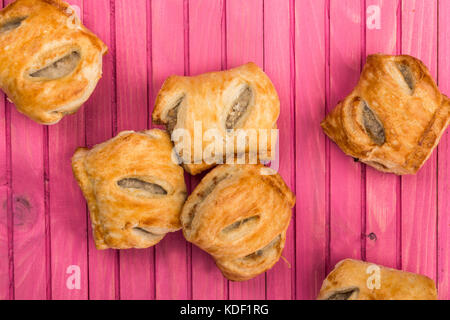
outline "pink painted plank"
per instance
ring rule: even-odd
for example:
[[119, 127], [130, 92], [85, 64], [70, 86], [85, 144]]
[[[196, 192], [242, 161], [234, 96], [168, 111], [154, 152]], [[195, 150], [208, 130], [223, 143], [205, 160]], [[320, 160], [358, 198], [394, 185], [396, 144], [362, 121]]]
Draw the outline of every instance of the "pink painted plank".
[[[81, 108], [77, 114], [65, 118], [58, 124], [48, 128], [49, 136], [49, 188], [50, 192], [49, 199], [51, 243], [51, 273], [52, 287], [51, 298], [56, 299], [88, 299], [88, 291], [87, 238], [87, 226], [85, 201], [73, 176], [71, 168], [71, 158], [76, 148], [85, 144], [84, 125], [84, 112]], [[80, 270], [80, 289], [70, 289], [66, 282], [73, 273], [70, 269], [71, 265]], [[78, 6], [82, 13], [83, 5], [82, 0], [71, 0], [69, 4]]]
[[[330, 227], [331, 231], [330, 240], [330, 263], [327, 267], [331, 268], [340, 260], [346, 258], [361, 258], [361, 218], [362, 210], [361, 165], [354, 162], [352, 158], [345, 155], [335, 144], [330, 142]], [[361, 41], [361, 0], [332, 0], [330, 10], [330, 62], [331, 98], [328, 106], [329, 110], [335, 107], [339, 101], [349, 94], [358, 81], [360, 75], [361, 55], [362, 46]]]
[[[116, 27], [116, 45], [117, 95], [117, 124], [118, 132], [126, 130], [142, 130], [147, 128], [148, 110], [147, 71], [147, 0], [136, 0], [134, 1], [116, 1], [115, 15]], [[120, 252], [120, 299], [154, 299], [154, 248], [143, 250], [125, 250]]]
[[[0, 162], [0, 186], [7, 186], [8, 181], [7, 172], [7, 166], [6, 143], [6, 95], [0, 89], [0, 155], [1, 153]], [[5, 0], [0, 0], [0, 9], [4, 8], [3, 1]], [[1, 218], [2, 216], [1, 224], [7, 224], [3, 219], [3, 212]], [[4, 210], [2, 202], [2, 210]], [[0, 248], [2, 244], [0, 241]]]
[[[2, 206], [0, 213], [0, 300], [5, 300], [10, 299], [10, 294], [9, 290], [10, 284], [9, 263], [8, 248], [7, 207], [7, 197], [8, 187], [2, 180], [2, 185], [0, 188], [0, 202]], [[1, 108], [0, 115], [2, 118], [0, 125], [1, 125], [2, 141], [5, 137], [5, 133], [4, 126], [5, 122], [3, 117], [4, 115], [4, 104], [1, 100], [3, 98], [3, 94], [0, 94], [0, 107]], [[0, 149], [3, 159], [6, 155], [5, 149]], [[6, 172], [6, 167], [0, 167], [2, 173]], [[2, 142], [4, 146], [3, 140]]]
[[[264, 67], [263, 10], [263, 0], [249, 0], [245, 1], [235, 0], [227, 0], [226, 5], [227, 37], [227, 68], [235, 67], [242, 64], [252, 61], [259, 65], [260, 67]], [[252, 280], [241, 283], [229, 282], [229, 299], [266, 299], [265, 284], [265, 276], [264, 274]]]
[[[366, 254], [365, 258], [369, 261], [391, 267], [397, 267], [397, 213], [398, 197], [400, 196], [397, 191], [400, 186], [400, 178], [394, 175], [381, 173], [370, 167], [367, 167], [366, 176], [366, 238]], [[367, 55], [377, 53], [396, 54], [397, 46], [397, 9], [400, 2], [396, 0], [367, 0], [366, 5], [367, 18], [370, 26], [371, 19], [379, 7], [380, 19], [380, 29], [366, 27], [366, 51]]]
[[[402, 269], [423, 274], [436, 279], [436, 226], [437, 218], [436, 188], [437, 158], [435, 152], [416, 176], [407, 176], [403, 178], [402, 187]], [[437, 7], [435, 2], [433, 6], [426, 0], [403, 1], [402, 16], [402, 50], [404, 54], [410, 54], [422, 60], [428, 67], [432, 75], [436, 79], [437, 71]]]
[[[86, 241], [87, 235], [86, 212], [85, 201], [73, 176], [71, 168], [71, 158], [76, 148], [85, 144], [84, 125], [84, 112], [82, 108], [77, 114], [65, 118], [58, 124], [48, 128], [49, 136], [49, 187], [50, 193], [49, 198], [51, 246], [51, 299], [88, 299], [88, 280], [87, 247]], [[71, 274], [70, 265], [80, 269], [81, 289], [70, 289], [66, 282]], [[69, 4], [78, 6], [82, 13], [83, 3], [79, 0], [71, 0]]]
[[[314, 298], [324, 276], [326, 244], [326, 194], [330, 192], [331, 266], [342, 257], [360, 257], [362, 197], [360, 168], [329, 143], [331, 189], [327, 191], [325, 140], [319, 129], [308, 125], [322, 121], [325, 104], [330, 109], [351, 90], [359, 75], [362, 36], [360, 32], [361, 1], [331, 1], [331, 35], [330, 39], [331, 77], [331, 100], [326, 102], [325, 34], [327, 23], [324, 19], [326, 0], [289, 2], [295, 9], [296, 155], [296, 183], [298, 200], [296, 227], [297, 251], [296, 267], [293, 271], [286, 270], [281, 261], [267, 276], [267, 298], [288, 298], [294, 294], [290, 280], [294, 271], [297, 275], [296, 298]], [[151, 25], [147, 26], [150, 2], [142, 0], [131, 3], [117, 2], [115, 14], [118, 52], [117, 65], [118, 130], [147, 128], [147, 96], [152, 102], [163, 80], [170, 74], [182, 74], [189, 70], [194, 74], [221, 68], [223, 48], [212, 35], [221, 35], [222, 3], [202, 0], [185, 1], [189, 4], [189, 26], [184, 20], [183, 1], [151, 1], [153, 11]], [[114, 109], [113, 58], [111, 54], [105, 59], [105, 75], [85, 109], [86, 119], [81, 111], [49, 129], [50, 200], [53, 298], [115, 298], [118, 272], [114, 251], [97, 252], [89, 241], [89, 251], [86, 242], [86, 206], [70, 171], [70, 158], [76, 146], [96, 144], [109, 138], [114, 129]], [[7, 299], [14, 290], [17, 298], [45, 296], [45, 263], [40, 260], [29, 267], [21, 262], [36, 257], [43, 250], [42, 227], [45, 231], [44, 201], [43, 176], [45, 132], [10, 108], [5, 115], [4, 97], [0, 94], [0, 153], [0, 200], [3, 204], [0, 219], [0, 299]], [[447, 132], [440, 143], [438, 156], [434, 155], [417, 177], [404, 177], [402, 195], [402, 255], [404, 269], [434, 276], [437, 270], [441, 298], [449, 298], [448, 258], [446, 254], [450, 245], [448, 233], [448, 175], [449, 138]], [[286, 21], [295, 22], [284, 13], [288, 4], [268, 0], [264, 2], [260, 0], [245, 1], [227, 0], [227, 60], [230, 67], [252, 60], [265, 67], [280, 92], [283, 110], [291, 110], [290, 89], [279, 84], [292, 83], [287, 78], [291, 49], [275, 51], [276, 47], [287, 46]], [[154, 298], [156, 276], [156, 298], [190, 298], [189, 270], [185, 239], [179, 233], [169, 236], [156, 250], [157, 262], [153, 261], [154, 249], [120, 253], [121, 298]], [[366, 233], [374, 232], [378, 239], [375, 243], [367, 239], [366, 255], [369, 260], [395, 266], [395, 221], [397, 178], [380, 174], [369, 168], [366, 173], [367, 210]], [[436, 73], [436, 26], [428, 23], [437, 19], [435, 5], [423, 1], [403, 1], [403, 52], [417, 55]], [[193, 248], [193, 298], [226, 298], [224, 282], [207, 255]], [[366, 0], [367, 5], [382, 4], [382, 31], [367, 30], [366, 52], [395, 52], [395, 1]], [[36, 212], [36, 223], [29, 223], [34, 214], [19, 215], [26, 223], [14, 226], [14, 258], [15, 288], [11, 288], [8, 256], [7, 195], [10, 186], [15, 192], [11, 197], [15, 216], [28, 210], [23, 195], [30, 194], [31, 212]], [[111, 18], [100, 13], [109, 11], [109, 0], [85, 0], [86, 23], [111, 46]], [[263, 276], [244, 284], [230, 284], [230, 298], [265, 298], [265, 280]], [[448, 91], [449, 47], [445, 44], [447, 23], [441, 22], [439, 68], [440, 87]], [[81, 266], [81, 290], [69, 290], [66, 286], [68, 265]], [[9, 186], [7, 134], [10, 118], [13, 185]], [[292, 186], [294, 174], [283, 164], [287, 153], [283, 152], [280, 172]], [[151, 93], [147, 89], [147, 61], [153, 61], [153, 82]], [[146, 30], [152, 30], [154, 57], [147, 55]], [[189, 54], [185, 50], [185, 27], [189, 27]], [[286, 129], [291, 123], [283, 111], [280, 121]], [[449, 4], [440, 1], [441, 12], [447, 12]], [[35, 241], [40, 245], [30, 250], [26, 245]], [[438, 238], [436, 232], [436, 211], [439, 211]], [[23, 172], [32, 172], [26, 177], [34, 181], [27, 184]], [[283, 135], [292, 132], [292, 128], [281, 132], [283, 150]], [[29, 285], [31, 278], [44, 284]], [[263, 20], [266, 37], [263, 49]], [[89, 294], [87, 250], [89, 254]], [[304, 163], [317, 163], [311, 169]], [[81, 0], [71, 2], [83, 7]], [[285, 253], [294, 254], [287, 246]], [[310, 139], [299, 139], [307, 134]]]
[[[450, 277], [449, 273], [450, 267], [450, 260], [449, 256], [450, 248], [450, 201], [449, 197], [450, 191], [450, 132], [448, 129], [440, 141], [438, 156], [438, 227], [438, 275], [437, 273], [439, 298], [445, 300], [450, 300]], [[450, 1], [439, 1], [439, 43], [438, 70], [439, 84], [440, 88], [445, 94], [450, 95], [450, 44], [447, 37], [450, 33], [450, 26], [447, 21], [445, 13], [450, 12]]]
[[[202, 0], [189, 0], [189, 68], [192, 75], [202, 74], [201, 73], [220, 70], [224, 62], [224, 57], [222, 57], [222, 41], [224, 37], [222, 30], [223, 25], [225, 21], [222, 18], [225, 13], [223, 0], [216, 1]], [[210, 256], [199, 248], [192, 246], [192, 298], [197, 300], [218, 299], [222, 300], [227, 298], [227, 282], [218, 269]], [[191, 177], [191, 189], [193, 190], [200, 180], [201, 176]]]
[[12, 158], [12, 188], [13, 192], [12, 205], [14, 220], [14, 263], [15, 299], [46, 299], [46, 246], [44, 188], [44, 130], [43, 126], [32, 121], [16, 111], [13, 105], [9, 103], [11, 110], [11, 138]]
[[[1, 153], [0, 162], [0, 205], [1, 203], [0, 212], [0, 300], [6, 300], [10, 298], [9, 287], [10, 282], [9, 271], [8, 240], [8, 205], [7, 201], [8, 189], [9, 188], [8, 183], [7, 167], [8, 157], [6, 145], [7, 138], [6, 131], [7, 130], [6, 123], [6, 109], [5, 96], [1, 90], [0, 93], [0, 155]], [[0, 8], [3, 8], [3, 1], [0, 0]]]
[[146, 22], [147, 16], [147, 4], [145, 0], [131, 1], [133, 2], [116, 1], [115, 15], [116, 27], [116, 31], [117, 95], [117, 121], [118, 131], [127, 130], [140, 130], [147, 129], [147, 39], [147, 26]]
[[[44, 130], [42, 126], [35, 123], [16, 111], [13, 104], [8, 103], [11, 113], [12, 187], [13, 194], [12, 203], [14, 230], [13, 229], [14, 239], [14, 265], [15, 299], [46, 299], [46, 258], [46, 253], [44, 189], [44, 146]], [[14, 0], [6, 0], [4, 5], [11, 4]]]
[[326, 257], [326, 166], [325, 137], [319, 124], [324, 119], [326, 103], [326, 46], [325, 39], [327, 32], [326, 27], [326, 0], [303, 0], [295, 2], [295, 104], [296, 184], [296, 193], [297, 197], [296, 216], [296, 299], [316, 299], [324, 278]]
[[[295, 184], [294, 179], [295, 175], [294, 140], [294, 104], [292, 99], [295, 88], [289, 85], [291, 80], [291, 70], [294, 70], [293, 51], [291, 44], [291, 20], [294, 9], [290, 1], [266, 0], [264, 4], [264, 38], [265, 70], [275, 86], [279, 95], [281, 104], [281, 111], [278, 123], [279, 133], [279, 147], [281, 151], [278, 171], [290, 188], [294, 190]], [[273, 269], [267, 272], [267, 299], [285, 300], [295, 298], [295, 260], [294, 217], [289, 227], [283, 255], [289, 262], [291, 267], [281, 259]]]
[[[108, 54], [104, 57], [103, 64], [103, 76], [94, 93], [85, 105], [86, 142], [89, 147], [107, 140], [111, 138], [113, 134], [113, 118], [115, 98], [115, 85], [113, 76], [115, 67], [113, 58], [115, 53], [114, 48], [115, 43], [112, 37], [111, 24], [114, 20], [114, 11], [110, 0], [87, 0], [84, 4], [84, 24], [101, 38], [105, 42], [109, 49]], [[118, 263], [118, 252], [111, 250], [100, 251], [96, 249], [92, 236], [91, 223], [89, 219], [88, 224], [89, 280], [89, 298], [95, 300], [115, 299], [119, 297], [118, 282], [119, 272]], [[107, 12], [112, 14], [105, 14]]]
[[[183, 1], [170, 0], [152, 0], [152, 27], [153, 89], [155, 96], [161, 87], [164, 80], [169, 76], [174, 74], [181, 75], [185, 74], [185, 62], [187, 58], [187, 52], [185, 52], [184, 29], [185, 25], [184, 10], [184, 5]], [[186, 299], [190, 298], [190, 285], [188, 280], [190, 276], [190, 269], [188, 266], [188, 246], [180, 231], [167, 235], [163, 241], [156, 248], [156, 299]]]

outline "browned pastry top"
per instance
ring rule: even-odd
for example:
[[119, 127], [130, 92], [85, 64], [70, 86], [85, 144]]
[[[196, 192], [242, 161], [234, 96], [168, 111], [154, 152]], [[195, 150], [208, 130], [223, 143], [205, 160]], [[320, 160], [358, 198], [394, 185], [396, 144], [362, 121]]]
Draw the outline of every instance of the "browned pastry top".
[[438, 143], [450, 120], [450, 103], [448, 98], [441, 93], [425, 65], [419, 60], [410, 56], [391, 56], [378, 54], [369, 56], [358, 84], [351, 94], [334, 109], [323, 122], [322, 126], [326, 134], [347, 154], [379, 170], [399, 174], [415, 174], [429, 157]]
[[[259, 130], [266, 130], [268, 139], [266, 143], [256, 143], [255, 150], [267, 152], [267, 157], [260, 151], [261, 159], [266, 160], [272, 157], [271, 149], [276, 140], [270, 133], [271, 129], [276, 129], [276, 124], [280, 111], [280, 101], [274, 86], [266, 74], [254, 62], [226, 71], [208, 73], [192, 77], [172, 76], [165, 81], [157, 97], [153, 114], [153, 121], [157, 124], [164, 124], [170, 133], [177, 129], [185, 129], [193, 140], [196, 136], [195, 125], [201, 123], [201, 134], [200, 141], [203, 141], [203, 152], [214, 139], [205, 133], [209, 130], [214, 130], [215, 134], [225, 147], [225, 138], [231, 134], [226, 130], [240, 130], [247, 133], [250, 129], [255, 129], [256, 135], [259, 139], [260, 135]], [[202, 153], [199, 159], [195, 158], [194, 143], [189, 146], [184, 143], [176, 145], [178, 154], [182, 154], [181, 147], [186, 149], [191, 153], [188, 157], [189, 163], [184, 166], [187, 171], [192, 174], [197, 174], [217, 164]], [[236, 144], [236, 153], [242, 153], [249, 152], [249, 145], [245, 144], [241, 149]], [[222, 149], [218, 153], [217, 158], [223, 158], [226, 151]], [[194, 165], [194, 160], [198, 160]]]
[[115, 138], [97, 146], [90, 150], [83, 148], [78, 149], [72, 159], [72, 167], [76, 178], [88, 203], [93, 227], [95, 243], [98, 249], [114, 248], [118, 249], [135, 248], [146, 248], [156, 244], [169, 232], [178, 231], [181, 227], [179, 217], [182, 207], [187, 195], [183, 169], [172, 161], [172, 145], [166, 132], [156, 129], [148, 131], [135, 133], [131, 131], [121, 133]]
[[65, 115], [75, 112], [88, 98], [93, 91], [102, 73], [102, 55], [108, 50], [103, 42], [83, 26], [78, 18], [68, 4], [59, 0], [18, 0], [0, 11], [0, 86], [16, 106], [18, 110], [39, 123], [50, 124], [56, 123]]
[[361, 261], [347, 259], [338, 263], [335, 268], [328, 276], [325, 280], [318, 296], [318, 300], [437, 300], [437, 291], [434, 281], [427, 277], [420, 275], [392, 269]]
[[290, 221], [295, 198], [280, 176], [270, 169], [260, 165], [222, 165], [207, 174], [188, 199], [183, 208], [181, 219], [183, 227], [183, 232], [187, 240], [195, 244], [213, 256], [218, 266], [226, 277], [232, 280], [239, 281], [248, 280], [269, 269], [279, 260], [285, 243], [286, 232]]

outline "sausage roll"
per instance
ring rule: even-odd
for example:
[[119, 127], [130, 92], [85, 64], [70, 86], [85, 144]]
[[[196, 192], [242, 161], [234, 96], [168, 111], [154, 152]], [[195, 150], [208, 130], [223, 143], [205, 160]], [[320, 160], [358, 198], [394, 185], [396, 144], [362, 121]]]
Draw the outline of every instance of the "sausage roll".
[[[280, 112], [280, 103], [278, 95], [272, 83], [266, 74], [255, 63], [249, 63], [240, 67], [226, 71], [209, 73], [193, 77], [170, 76], [164, 83], [158, 95], [153, 113], [153, 121], [157, 124], [164, 124], [172, 135], [176, 150], [183, 162], [185, 169], [193, 175], [198, 174], [207, 169], [224, 162], [231, 164], [223, 158], [233, 159], [238, 155], [253, 154], [256, 160], [250, 163], [256, 163], [260, 160], [266, 161], [272, 159], [277, 137], [276, 123]], [[180, 128], [189, 138], [184, 136], [177, 141], [174, 133]], [[212, 151], [208, 149], [211, 145], [215, 146]], [[250, 159], [244, 157], [244, 162]]]
[[99, 249], [108, 249], [146, 248], [156, 244], [163, 239], [166, 233], [181, 230], [180, 212], [187, 195], [183, 169], [172, 160], [172, 146], [170, 138], [166, 132], [157, 129], [148, 131], [135, 133], [131, 131], [121, 133], [111, 140], [96, 146], [91, 150], [83, 148], [78, 149], [72, 158], [72, 166], [74, 174], [88, 203], [96, 246]]
[[434, 281], [424, 276], [392, 269], [365, 262], [347, 259], [338, 263], [333, 271], [328, 276], [324, 282], [318, 297], [319, 300], [437, 300], [437, 291]]
[[410, 56], [391, 56], [376, 54], [368, 57], [360, 79], [359, 83], [352, 93], [333, 110], [322, 123], [323, 130], [345, 153], [381, 171], [393, 173], [400, 175], [407, 174], [415, 174], [430, 156], [448, 125], [450, 118], [450, 103], [448, 98], [441, 93], [425, 65], [419, 60]]
[[185, 238], [210, 254], [215, 260], [218, 267], [227, 278], [234, 281], [243, 281], [253, 278], [271, 268], [280, 258], [285, 244], [286, 234], [295, 201], [294, 195], [279, 175], [272, 170], [261, 165], [221, 165], [208, 173], [190, 196], [184, 206], [181, 215], [181, 221]]
[[89, 98], [102, 74], [102, 57], [107, 51], [105, 44], [83, 26], [72, 8], [65, 2], [58, 0], [18, 0], [0, 11], [0, 87], [7, 95], [10, 101], [14, 103], [19, 111], [35, 121], [44, 124], [53, 124], [58, 122], [66, 115], [76, 112], [83, 103]]

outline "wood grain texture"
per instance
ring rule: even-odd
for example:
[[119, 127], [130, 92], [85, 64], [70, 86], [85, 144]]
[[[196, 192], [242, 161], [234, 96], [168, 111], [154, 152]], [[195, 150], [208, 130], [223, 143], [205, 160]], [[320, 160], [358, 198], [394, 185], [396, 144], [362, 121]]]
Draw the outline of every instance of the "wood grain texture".
[[[116, 80], [117, 92], [117, 132], [128, 130], [140, 131], [148, 128], [148, 93], [147, 82], [148, 78], [147, 59], [147, 0], [136, 0], [131, 2], [127, 1], [116, 1], [115, 14], [116, 30], [116, 70], [117, 76]], [[120, 299], [151, 299], [155, 297], [154, 292], [154, 247], [143, 250], [125, 250], [120, 252]]]
[[[86, 0], [84, 4], [84, 23], [89, 29], [94, 30], [97, 35], [105, 42], [109, 49], [108, 53], [103, 60], [103, 75], [94, 93], [85, 105], [86, 143], [90, 148], [113, 137], [115, 124], [112, 122], [116, 117], [115, 85], [114, 81], [115, 67], [115, 47], [114, 30], [111, 30], [111, 24], [114, 23], [114, 16], [106, 13], [114, 13], [114, 3], [109, 0]], [[100, 251], [96, 249], [92, 234], [91, 222], [89, 218], [88, 223], [89, 228], [88, 233], [89, 289], [89, 298], [93, 300], [111, 300], [119, 297], [119, 283], [118, 251], [110, 250]]]
[[296, 194], [297, 198], [296, 211], [296, 299], [315, 299], [319, 291], [325, 276], [326, 248], [326, 215], [327, 211], [326, 202], [326, 166], [325, 137], [319, 124], [323, 120], [326, 110], [326, 32], [325, 28], [327, 21], [326, 0], [303, 0], [295, 2], [295, 128], [296, 156]]
[[[206, 72], [221, 70], [225, 63], [225, 59], [222, 55], [223, 50], [222, 45], [225, 35], [223, 28], [225, 23], [224, 16], [224, 1], [193, 0], [189, 0], [189, 70], [191, 75], [197, 75]], [[208, 299], [218, 299], [223, 300], [227, 298], [227, 293], [228, 283], [216, 266], [213, 259], [205, 252], [192, 245], [192, 298], [201, 300]], [[190, 178], [191, 190], [193, 190], [200, 180], [203, 175]]]
[[[1, 205], [0, 210], [0, 300], [6, 300], [12, 298], [9, 291], [10, 283], [9, 255], [8, 252], [8, 203], [7, 198], [8, 194], [9, 182], [7, 168], [8, 159], [7, 144], [8, 144], [7, 137], [6, 105], [6, 98], [3, 92], [0, 91], [0, 168], [0, 201]], [[0, 8], [3, 8], [3, 0], [0, 0]]]
[[[402, 269], [409, 271], [424, 274], [436, 280], [436, 227], [437, 219], [436, 186], [437, 182], [436, 178], [437, 160], [436, 151], [430, 158], [416, 176], [409, 176], [403, 177], [402, 186]], [[432, 6], [428, 0], [403, 1], [402, 16], [402, 53], [410, 54], [422, 60], [428, 67], [432, 75], [436, 80], [437, 70], [437, 1]]]
[[[330, 143], [330, 196], [330, 263], [329, 267], [333, 267], [339, 261], [345, 258], [361, 258], [361, 232], [362, 198], [361, 165], [354, 162], [352, 158], [345, 155], [334, 143]], [[360, 72], [362, 44], [361, 39], [361, 9], [359, 0], [331, 0], [330, 7], [330, 84], [331, 96], [329, 108], [334, 108], [340, 100], [350, 93], [358, 81]]]
[[[0, 300], [7, 300], [11, 298], [10, 293], [10, 280], [8, 246], [8, 238], [7, 215], [7, 198], [8, 188], [5, 184], [0, 187], [0, 200], [2, 205], [0, 219], [1, 217], [0, 226]], [[0, 107], [3, 111], [0, 111], [0, 116], [4, 116], [4, 103], [0, 102]], [[4, 126], [1, 127], [2, 138], [4, 139], [5, 135]], [[5, 149], [1, 149], [2, 155], [6, 155]], [[3, 119], [0, 123], [4, 125], [4, 121]], [[0, 94], [0, 100], [3, 96], [3, 94]], [[2, 170], [5, 168], [1, 168]]]
[[[46, 254], [44, 187], [44, 142], [44, 130], [42, 126], [35, 123], [17, 111], [12, 103], [7, 103], [11, 113], [11, 139], [12, 209], [13, 222], [14, 274], [14, 290], [16, 299], [46, 299], [46, 262], [44, 258]], [[5, 5], [12, 3], [12, 0], [6, 0]]]
[[[85, 145], [84, 114], [82, 108], [78, 113], [64, 118], [59, 124], [48, 128], [49, 136], [49, 197], [51, 248], [51, 298], [56, 299], [88, 299], [87, 234], [86, 205], [79, 187], [73, 176], [71, 166], [71, 158], [77, 147]], [[80, 289], [68, 289], [67, 282], [72, 274], [68, 268], [75, 265], [80, 271]], [[83, 2], [79, 0], [73, 0], [68, 2], [79, 7], [83, 11]]]
[[[234, 0], [227, 0], [226, 5], [227, 37], [227, 68], [235, 67], [251, 61], [262, 67], [264, 66], [264, 51], [263, 18], [263, 0], [250, 0], [246, 1]], [[249, 281], [240, 283], [229, 282], [229, 299], [266, 299], [266, 294], [265, 285], [266, 287], [265, 275], [263, 274]]]
[[14, 105], [10, 104], [11, 112], [12, 181], [12, 208], [14, 228], [14, 263], [15, 299], [46, 299], [46, 253], [44, 187], [44, 142], [44, 130], [42, 126], [33, 122], [15, 110]]
[[[368, 261], [391, 267], [396, 267], [397, 263], [397, 214], [398, 202], [397, 200], [400, 195], [397, 191], [400, 186], [400, 178], [391, 174], [384, 174], [370, 167], [367, 167], [366, 174], [366, 227], [363, 231], [365, 234], [365, 257]], [[366, 14], [366, 54], [384, 53], [385, 54], [397, 54], [397, 9], [400, 1], [386, 0], [368, 0], [364, 9]], [[379, 7], [380, 29], [374, 28], [372, 21], [377, 18], [375, 12]]]
[[[425, 62], [444, 93], [450, 94], [450, 46], [447, 40], [450, 28], [446, 20], [450, 7], [450, 1], [410, 0], [68, 0], [80, 9], [84, 23], [111, 48], [104, 59], [103, 76], [91, 98], [79, 112], [50, 127], [40, 126], [18, 113], [0, 92], [0, 280], [0, 299], [315, 299], [326, 273], [340, 260], [349, 256], [428, 275], [437, 281], [440, 299], [450, 299], [449, 255], [450, 245], [450, 168], [450, 132], [445, 133], [437, 150], [417, 176], [397, 177], [362, 166], [343, 154], [322, 132], [319, 122], [357, 83], [366, 55], [378, 52], [412, 54]], [[297, 203], [289, 231], [284, 255], [291, 265], [281, 261], [267, 273], [245, 283], [230, 283], [223, 277], [210, 256], [187, 243], [180, 232], [170, 234], [156, 247], [144, 250], [102, 251], [95, 250], [85, 201], [71, 171], [70, 159], [78, 146], [94, 146], [123, 130], [140, 130], [152, 127], [151, 114], [156, 96], [164, 80], [172, 74], [191, 75], [238, 66], [249, 61], [255, 62], [267, 72], [279, 92], [282, 110], [278, 124], [280, 131], [280, 173], [291, 188], [296, 191]], [[366, 11], [369, 6], [380, 6], [381, 29], [367, 28], [366, 21], [374, 11]], [[70, 266], [79, 266], [81, 279], [81, 288], [70, 289]], [[203, 177], [186, 176], [188, 186], [191, 191]], [[0, 0], [0, 7], [12, 1]]]
[[[294, 105], [292, 100], [292, 94], [295, 88], [290, 86], [291, 80], [291, 67], [294, 68], [294, 61], [290, 61], [293, 52], [291, 44], [291, 17], [289, 13], [294, 12], [289, 1], [264, 0], [264, 69], [272, 81], [279, 95], [281, 112], [277, 127], [283, 129], [279, 131], [279, 147], [283, 154], [278, 153], [279, 160], [278, 171], [288, 186], [295, 192], [295, 169], [294, 140], [292, 134], [294, 130]], [[281, 260], [267, 273], [266, 281], [267, 299], [274, 300], [292, 299], [295, 295], [295, 244], [294, 233], [295, 225], [293, 216], [288, 231], [283, 255], [289, 263]]]
[[[448, 273], [450, 269], [450, 261], [449, 257], [450, 251], [450, 201], [449, 197], [450, 191], [450, 133], [448, 129], [442, 138], [438, 150], [438, 166], [437, 170], [438, 188], [438, 234], [437, 261], [437, 275], [439, 299], [450, 300], [450, 279]], [[450, 95], [450, 44], [447, 37], [450, 33], [450, 26], [447, 21], [446, 17], [450, 10], [450, 1], [439, 1], [439, 16], [438, 24], [439, 29], [438, 41], [439, 45], [438, 56], [438, 73], [439, 87], [444, 94]]]
[[[184, 2], [175, 0], [157, 0], [152, 2], [152, 31], [153, 89], [155, 94], [159, 91], [164, 80], [171, 75], [183, 75], [186, 73], [185, 66], [187, 55], [185, 51], [185, 41], [184, 32], [187, 25], [185, 19]], [[187, 299], [191, 297], [189, 278], [191, 270], [188, 266], [188, 259], [190, 259], [190, 255], [188, 255], [188, 245], [180, 231], [175, 233], [168, 234], [162, 242], [155, 248], [156, 252], [156, 299]]]

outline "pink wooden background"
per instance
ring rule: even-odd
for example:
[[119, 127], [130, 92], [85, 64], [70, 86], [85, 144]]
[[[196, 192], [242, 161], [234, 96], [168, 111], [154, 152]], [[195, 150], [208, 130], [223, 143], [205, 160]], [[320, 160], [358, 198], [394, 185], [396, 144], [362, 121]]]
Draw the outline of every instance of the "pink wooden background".
[[[450, 94], [450, 25], [447, 20], [450, 13], [450, 0], [70, 0], [71, 4], [79, 6], [84, 23], [107, 43], [110, 50], [104, 61], [104, 75], [94, 95], [78, 113], [51, 127], [37, 125], [17, 112], [0, 92], [0, 299], [314, 299], [325, 276], [340, 259], [352, 257], [424, 274], [436, 280], [441, 299], [450, 299], [449, 267], [450, 229], [450, 136], [445, 132], [438, 149], [417, 176], [403, 178], [381, 173], [354, 162], [323, 136], [319, 122], [355, 85], [367, 54], [378, 52], [413, 54], [427, 64], [443, 92]], [[209, 256], [184, 241], [181, 233], [171, 234], [154, 248], [138, 251], [97, 251], [93, 244], [86, 204], [71, 172], [70, 159], [76, 147], [99, 143], [126, 129], [140, 130], [151, 127], [151, 113], [155, 97], [164, 79], [171, 74], [193, 75], [208, 71], [230, 68], [253, 60], [269, 74], [280, 94], [282, 111], [279, 123], [281, 130], [281, 154], [280, 173], [298, 196], [284, 254], [290, 265], [281, 261], [270, 271], [249, 282], [234, 283], [224, 280]], [[368, 29], [365, 22], [372, 14], [370, 5], [381, 8], [381, 29]], [[70, 265], [79, 267], [81, 277], [80, 288], [68, 289], [67, 280], [71, 274]], [[193, 189], [200, 179], [187, 177], [188, 185]], [[0, 5], [7, 5], [11, 0], [0, 0]]]

